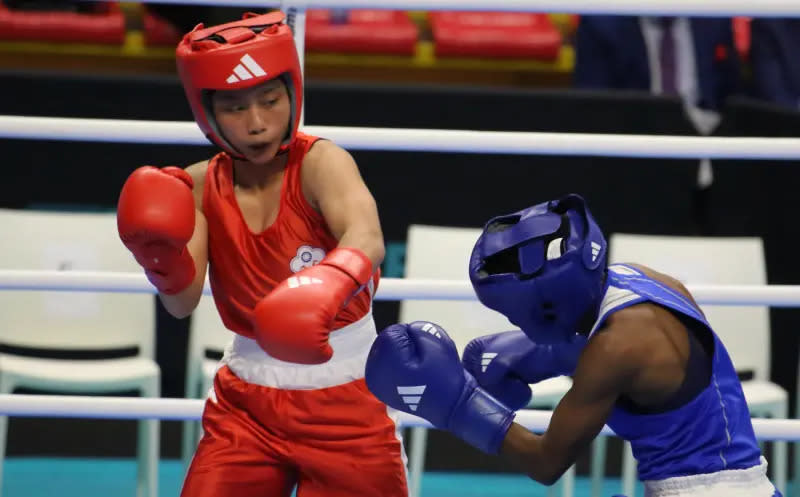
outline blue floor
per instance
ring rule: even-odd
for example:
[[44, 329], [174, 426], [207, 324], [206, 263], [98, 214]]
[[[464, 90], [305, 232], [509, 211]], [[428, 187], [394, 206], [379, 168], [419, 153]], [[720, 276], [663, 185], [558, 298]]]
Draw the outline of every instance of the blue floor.
[[[135, 497], [136, 464], [132, 459], [79, 459], [7, 458], [3, 467], [2, 497]], [[547, 495], [546, 488], [520, 475], [497, 474], [429, 472], [423, 475], [422, 497], [543, 497]], [[160, 463], [159, 497], [178, 497], [183, 476], [183, 468], [178, 460], [167, 460]], [[590, 483], [587, 477], [577, 477], [574, 497], [590, 497]], [[610, 497], [620, 491], [620, 482], [618, 478], [606, 478], [602, 497]], [[642, 497], [642, 489], [640, 484], [636, 495]], [[792, 496], [791, 489], [787, 496]]]
[[[56, 459], [34, 458], [7, 458], [3, 467], [2, 497], [135, 497], [136, 464], [132, 459]], [[546, 488], [520, 475], [429, 472], [423, 476], [422, 497], [537, 497], [546, 495]], [[159, 488], [159, 497], [178, 497], [184, 469], [178, 460], [167, 460], [160, 463]], [[575, 497], [589, 497], [589, 480], [580, 476], [576, 482]], [[602, 495], [606, 497], [619, 492], [619, 479], [608, 478]]]

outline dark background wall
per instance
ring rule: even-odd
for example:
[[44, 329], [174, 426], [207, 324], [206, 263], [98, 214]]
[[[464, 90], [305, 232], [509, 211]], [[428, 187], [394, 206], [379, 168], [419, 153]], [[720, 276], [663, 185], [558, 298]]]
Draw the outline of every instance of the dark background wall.
[[[479, 226], [490, 217], [569, 192], [584, 194], [605, 231], [685, 235], [744, 235], [765, 237], [770, 284], [800, 284], [800, 270], [795, 262], [800, 233], [795, 218], [800, 171], [797, 161], [714, 161], [714, 186], [702, 192], [695, 187], [698, 161], [573, 157], [352, 151], [377, 201], [389, 251], [384, 274], [402, 277], [402, 246], [409, 223]], [[644, 134], [694, 134], [678, 100], [639, 94], [497, 90], [480, 88], [363, 86], [352, 84], [323, 84], [310, 81], [306, 91], [306, 124], [323, 125]], [[142, 164], [186, 165], [213, 155], [212, 147], [17, 140], [0, 140], [5, 173], [0, 184], [0, 207], [26, 208], [113, 209], [122, 184], [131, 171]], [[0, 99], [0, 114], [133, 119], [191, 120], [191, 114], [177, 79], [72, 77], [62, 75], [0, 73], [4, 98]], [[8, 454], [132, 455], [135, 439], [133, 422], [13, 419], [10, 425]], [[744, 100], [729, 101], [717, 134], [735, 136], [799, 136], [800, 116]], [[163, 374], [163, 396], [182, 397], [189, 320], [175, 320], [158, 307], [157, 358]], [[772, 378], [792, 392], [795, 388], [800, 311], [775, 308], [772, 312]], [[475, 466], [508, 470], [499, 460], [482, 457], [445, 434], [433, 433], [429, 447], [429, 469], [451, 469]], [[162, 455], [178, 457], [179, 437], [178, 423], [163, 423]], [[396, 320], [397, 303], [377, 302], [375, 308], [379, 328]]]

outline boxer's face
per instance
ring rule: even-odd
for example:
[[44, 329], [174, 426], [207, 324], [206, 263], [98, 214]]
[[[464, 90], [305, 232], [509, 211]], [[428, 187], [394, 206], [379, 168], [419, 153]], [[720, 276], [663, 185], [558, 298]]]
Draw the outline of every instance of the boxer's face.
[[212, 107], [215, 119], [224, 137], [249, 161], [256, 164], [265, 163], [274, 158], [287, 134], [291, 112], [291, 103], [286, 87], [281, 80], [275, 79], [258, 86], [246, 89], [215, 92], [212, 97]]

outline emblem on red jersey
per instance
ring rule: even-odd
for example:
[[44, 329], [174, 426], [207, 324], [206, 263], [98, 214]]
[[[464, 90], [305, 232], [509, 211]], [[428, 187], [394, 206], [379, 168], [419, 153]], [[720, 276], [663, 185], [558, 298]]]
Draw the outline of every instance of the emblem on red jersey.
[[298, 247], [296, 256], [290, 261], [290, 270], [295, 273], [303, 269], [318, 264], [325, 256], [325, 251], [320, 248], [312, 247], [308, 245]]

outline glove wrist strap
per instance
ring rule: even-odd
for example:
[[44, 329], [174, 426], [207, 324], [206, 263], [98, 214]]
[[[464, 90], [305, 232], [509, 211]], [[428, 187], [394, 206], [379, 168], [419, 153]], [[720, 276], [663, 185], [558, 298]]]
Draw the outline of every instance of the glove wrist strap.
[[373, 273], [372, 268], [372, 263], [368, 257], [361, 250], [350, 247], [337, 247], [328, 253], [320, 263], [336, 267], [349, 275], [361, 286], [367, 283]]
[[[448, 429], [467, 443], [489, 454], [498, 454], [506, 434], [516, 414], [505, 406], [483, 389], [476, 386], [454, 410], [449, 423]], [[470, 377], [473, 383], [476, 381]]]

